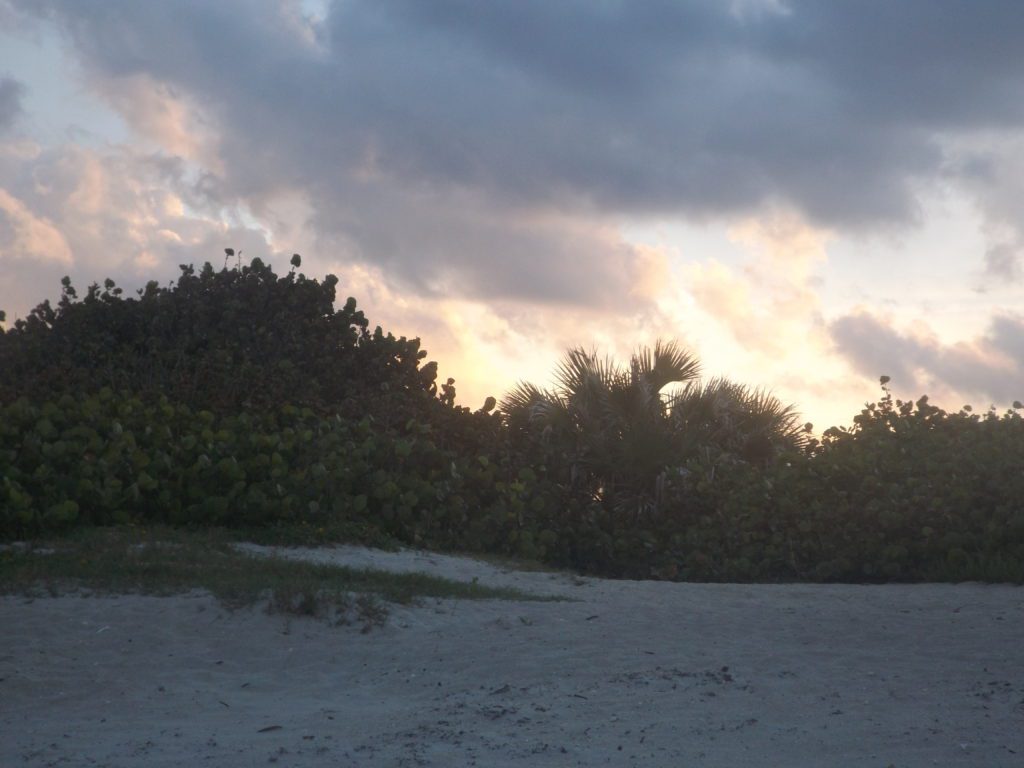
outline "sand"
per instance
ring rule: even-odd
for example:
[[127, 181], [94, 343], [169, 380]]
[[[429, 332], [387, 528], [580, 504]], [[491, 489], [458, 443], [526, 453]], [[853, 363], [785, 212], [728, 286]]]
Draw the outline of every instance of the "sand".
[[310, 619], [287, 619], [254, 609], [228, 612], [209, 596], [0, 598], [0, 766], [633, 766], [1024, 766], [1024, 588], [998, 585], [718, 585], [615, 581], [504, 569], [465, 558], [341, 547], [327, 550], [289, 550], [283, 554], [379, 568], [420, 571], [573, 598], [574, 602], [436, 601], [394, 609], [386, 627], [367, 633]]

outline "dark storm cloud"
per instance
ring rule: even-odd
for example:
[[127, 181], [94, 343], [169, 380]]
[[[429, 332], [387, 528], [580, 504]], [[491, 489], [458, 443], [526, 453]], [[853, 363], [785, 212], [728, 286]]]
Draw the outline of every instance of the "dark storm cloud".
[[[368, 260], [390, 259], [400, 275], [459, 271], [471, 293], [493, 285], [507, 292], [575, 300], [601, 291], [607, 280], [631, 268], [631, 255], [621, 247], [590, 240], [589, 269], [565, 268], [575, 285], [556, 275], [536, 281], [505, 267], [505, 259], [527, 258], [495, 243], [518, 234], [539, 266], [556, 264], [574, 239], [547, 227], [526, 232], [522, 218], [542, 210], [577, 217], [632, 215], [714, 216], [748, 213], [766, 202], [791, 204], [819, 223], [843, 228], [912, 221], [916, 211], [913, 187], [949, 172], [938, 137], [1020, 125], [1024, 104], [1024, 18], [1018, 3], [920, 0], [820, 3], [532, 0], [484, 3], [467, 0], [351, 0], [331, 4], [326, 18], [301, 36], [294, 1], [275, 5], [237, 0], [173, 2], [23, 0], [26, 10], [50, 14], [67, 31], [90, 72], [106, 81], [142, 73], [183, 92], [216, 117], [221, 125], [222, 191], [247, 199], [294, 187], [310, 193], [322, 231], [349, 237]], [[414, 226], [397, 216], [414, 210], [434, 214], [452, 229], [422, 221]], [[449, 213], [469, 192], [478, 199], [473, 217]], [[456, 246], [486, 240], [471, 257]], [[480, 234], [481, 221], [493, 223], [489, 236]]]
[[21, 102], [24, 92], [24, 86], [14, 78], [0, 76], [0, 134], [9, 129], [22, 112]]
[[1003, 406], [1024, 397], [1024, 316], [1002, 315], [994, 318], [987, 333], [970, 344], [946, 345], [934, 339], [917, 337], [901, 333], [884, 321], [870, 314], [862, 312], [843, 317], [831, 324], [830, 331], [838, 352], [850, 362], [856, 370], [868, 376], [889, 375], [900, 388], [919, 387], [929, 380], [937, 381], [960, 393], [987, 398]]

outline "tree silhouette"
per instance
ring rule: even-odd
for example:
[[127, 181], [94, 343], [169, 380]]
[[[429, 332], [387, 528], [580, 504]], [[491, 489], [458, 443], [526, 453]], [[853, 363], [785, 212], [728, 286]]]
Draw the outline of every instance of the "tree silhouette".
[[[513, 434], [522, 440], [534, 441], [551, 464], [563, 466], [566, 487], [610, 508], [618, 518], [636, 519], [659, 511], [667, 482], [695, 459], [713, 463], [728, 459], [763, 465], [784, 451], [803, 446], [807, 428], [799, 426], [796, 412], [762, 389], [751, 389], [724, 379], [699, 382], [700, 366], [695, 356], [675, 343], [659, 341], [654, 347], [639, 347], [625, 367], [580, 348], [570, 349], [557, 367], [554, 388], [546, 390], [523, 381], [502, 400], [501, 409]], [[665, 392], [670, 384], [684, 385], [676, 392]]]

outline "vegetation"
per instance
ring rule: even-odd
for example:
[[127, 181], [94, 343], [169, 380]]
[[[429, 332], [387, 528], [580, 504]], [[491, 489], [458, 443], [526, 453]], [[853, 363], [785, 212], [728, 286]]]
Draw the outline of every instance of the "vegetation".
[[666, 514], [620, 544], [629, 574], [640, 575], [644, 569], [699, 580], [902, 581], [978, 581], [1024, 582], [1024, 478], [1017, 469], [1024, 460], [1024, 421], [1016, 410], [978, 415], [967, 409], [951, 414], [929, 404], [925, 396], [914, 403], [894, 400], [883, 379], [883, 398], [865, 407], [850, 429], [831, 428], [819, 443], [811, 441], [802, 453], [791, 453], [763, 467], [731, 457], [711, 465], [692, 464], [683, 482], [675, 484], [665, 506], [686, 515]]
[[387, 609], [380, 601], [407, 604], [419, 598], [554, 600], [507, 588], [497, 589], [415, 573], [400, 574], [311, 563], [305, 561], [250, 555], [233, 548], [227, 531], [191, 533], [159, 528], [144, 530], [120, 527], [87, 530], [30, 548], [0, 551], [0, 593], [32, 594], [41, 590], [53, 594], [69, 589], [84, 589], [96, 592], [155, 594], [178, 594], [201, 588], [211, 593], [232, 609], [264, 601], [269, 612], [327, 618], [336, 623], [360, 622], [366, 631], [386, 619]]
[[164, 396], [176, 404], [222, 413], [273, 408], [282, 404], [359, 413], [369, 408], [382, 418], [398, 403], [400, 415], [415, 406], [418, 413], [435, 393], [436, 365], [418, 366], [425, 355], [417, 340], [397, 339], [378, 328], [369, 332], [369, 323], [350, 298], [340, 310], [334, 309], [336, 278], [332, 275], [321, 283], [293, 271], [281, 278], [258, 259], [246, 267], [216, 271], [208, 262], [198, 274], [183, 264], [178, 282], [162, 288], [152, 281], [133, 298], [125, 298], [111, 280], [90, 286], [82, 299], [66, 277], [57, 308], [45, 301], [11, 329], [0, 346], [0, 402], [10, 402], [20, 397], [55, 399], [66, 393], [97, 392], [104, 388], [145, 398]]
[[113, 524], [169, 525], [194, 530], [216, 527], [292, 541], [358, 540], [517, 556], [603, 575], [718, 580], [1024, 580], [1024, 425], [1018, 411], [946, 413], [927, 402], [894, 401], [883, 378], [882, 398], [856, 415], [850, 428], [832, 428], [816, 441], [794, 410], [767, 393], [723, 379], [701, 381], [698, 360], [672, 342], [638, 350], [625, 366], [576, 348], [565, 355], [551, 391], [523, 383], [496, 405], [493, 397], [478, 411], [456, 406], [453, 380], [438, 386], [436, 365], [427, 362], [418, 342], [372, 330], [352, 298], [336, 309], [334, 276], [319, 282], [297, 273], [299, 258], [283, 277], [258, 261], [237, 269], [183, 268], [176, 284], [151, 284], [131, 298], [111, 283], [91, 286], [81, 299], [67, 279], [57, 307], [45, 303], [0, 336], [0, 539], [34, 538]]
[[84, 524], [167, 523], [176, 525], [253, 527], [274, 524], [302, 524], [315, 529], [363, 523], [396, 540], [427, 545], [458, 543], [471, 548], [496, 546], [504, 524], [501, 519], [473, 519], [475, 509], [501, 510], [517, 501], [517, 492], [498, 479], [502, 471], [483, 456], [468, 457], [432, 438], [432, 425], [411, 420], [398, 429], [365, 417], [356, 422], [286, 405], [274, 411], [219, 414], [159, 399], [149, 403], [126, 392], [117, 394], [105, 388], [95, 395], [68, 396], [36, 406], [23, 398], [0, 408], [0, 439], [8, 448], [1, 449], [0, 527], [20, 535], [36, 535]]

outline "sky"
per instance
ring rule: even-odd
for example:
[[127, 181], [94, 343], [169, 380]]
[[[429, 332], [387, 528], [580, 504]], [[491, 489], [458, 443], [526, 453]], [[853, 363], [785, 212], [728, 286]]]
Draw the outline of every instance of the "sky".
[[127, 289], [175, 278], [180, 263], [222, 262], [226, 246], [272, 262], [282, 273], [296, 251], [308, 276], [338, 275], [340, 301], [354, 295], [372, 322], [398, 335], [417, 336], [471, 408], [525, 380], [547, 385], [564, 350], [579, 346], [624, 359], [636, 346], [674, 338], [700, 357], [704, 373], [769, 389], [821, 429], [850, 423], [887, 374], [897, 397], [929, 396], [945, 408], [1007, 406], [1024, 395], [1024, 9], [1016, 0], [867, 0], [839, 3], [791, 0], [201, 0], [0, 0], [0, 306], [11, 321], [58, 294], [64, 274], [81, 287], [109, 276]]

